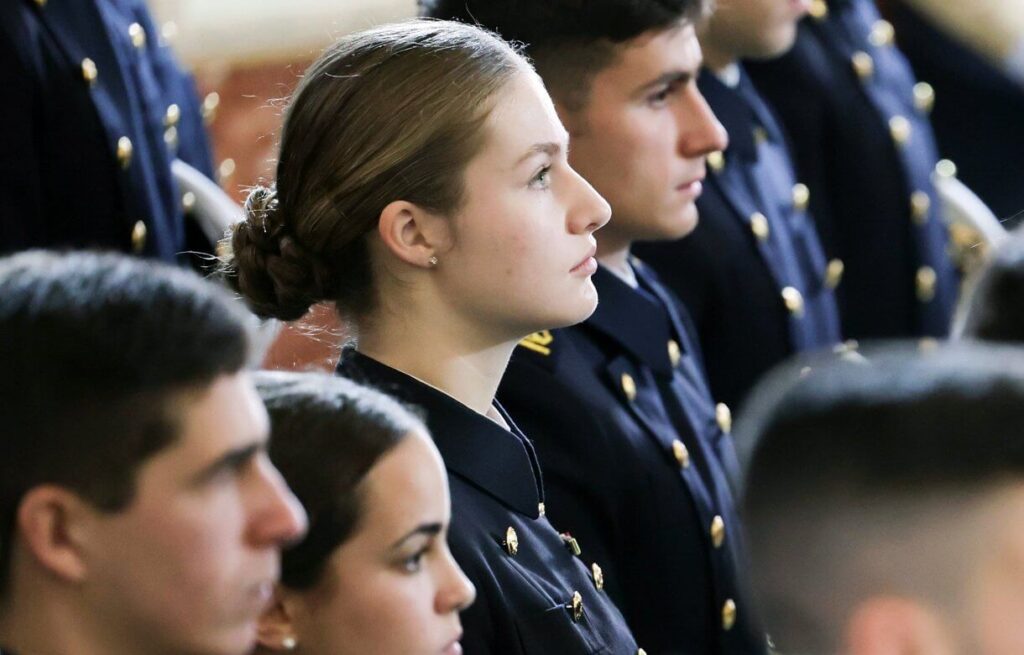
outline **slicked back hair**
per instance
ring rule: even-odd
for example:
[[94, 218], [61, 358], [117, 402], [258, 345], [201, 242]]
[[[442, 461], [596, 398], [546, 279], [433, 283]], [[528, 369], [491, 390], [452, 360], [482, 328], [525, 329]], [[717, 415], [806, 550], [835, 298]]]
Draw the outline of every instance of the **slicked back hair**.
[[477, 24], [496, 32], [506, 39], [523, 45], [550, 93], [560, 105], [571, 111], [579, 111], [586, 105], [593, 77], [616, 60], [617, 46], [648, 32], [665, 30], [685, 22], [697, 22], [710, 11], [712, 0], [418, 0], [422, 16]]

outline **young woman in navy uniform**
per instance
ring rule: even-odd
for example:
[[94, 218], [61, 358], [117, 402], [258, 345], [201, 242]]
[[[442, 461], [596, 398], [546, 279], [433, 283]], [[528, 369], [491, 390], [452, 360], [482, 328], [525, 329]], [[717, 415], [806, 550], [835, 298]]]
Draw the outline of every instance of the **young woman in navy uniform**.
[[0, 4], [0, 84], [5, 92], [0, 108], [0, 193], [6, 199], [0, 206], [0, 252], [36, 247], [97, 247], [172, 260], [189, 247], [210, 248], [210, 243], [188, 241], [182, 199], [170, 167], [176, 157], [210, 178], [213, 174], [210, 150], [192, 78], [179, 68], [141, 0], [11, 0]]
[[529, 65], [502, 41], [478, 29], [452, 23], [422, 21], [388, 26], [343, 38], [310, 68], [287, 110], [275, 189], [257, 187], [249, 197], [247, 220], [236, 226], [230, 239], [229, 278], [259, 314], [286, 319], [300, 318], [315, 301], [333, 301], [358, 335], [358, 346], [343, 351], [337, 373], [379, 388], [425, 410], [428, 427], [446, 464], [452, 496], [451, 549], [478, 592], [476, 603], [462, 614], [467, 653], [638, 653], [632, 634], [596, 576], [576, 557], [545, 517], [543, 480], [533, 445], [493, 398], [516, 342], [535, 330], [576, 323], [593, 313], [597, 296], [590, 278], [595, 269], [593, 232], [608, 221], [608, 204], [567, 165], [567, 136], [542, 85]]
[[[570, 162], [611, 203], [612, 219], [598, 234], [599, 271], [593, 277], [601, 301], [593, 315], [580, 325], [531, 335], [517, 348], [497, 396], [535, 442], [547, 482], [549, 515], [566, 540], [603, 579], [605, 588], [621, 607], [638, 640], [652, 653], [755, 654], [766, 650], [745, 591], [747, 575], [740, 525], [730, 484], [737, 474], [728, 407], [713, 401], [687, 312], [647, 266], [629, 255], [634, 241], [688, 239], [698, 220], [695, 199], [700, 196], [707, 154], [725, 148], [726, 135], [695, 84], [702, 56], [693, 25], [705, 7], [697, 1], [647, 3], [595, 2], [586, 21], [572, 3], [537, 0], [514, 5], [490, 0], [455, 0], [427, 3], [432, 17], [476, 20], [527, 46], [572, 136]], [[579, 61], [600, 61], [581, 71]]]
[[784, 0], [722, 0], [699, 36], [706, 60], [698, 86], [729, 135], [729, 147], [708, 156], [708, 178], [704, 195], [697, 202], [701, 222], [690, 237], [679, 242], [653, 244], [637, 249], [637, 254], [650, 264], [682, 299], [692, 315], [704, 353], [710, 384], [716, 398], [733, 406], [740, 404], [752, 386], [772, 367], [795, 353], [832, 347], [842, 339], [834, 291], [843, 277], [843, 262], [827, 260], [807, 205], [807, 188], [798, 181], [781, 126], [747, 76], [740, 58], [777, 56], [792, 45], [798, 21], [803, 12], [799, 4]]
[[894, 27], [880, 16], [872, 0], [812, 0], [810, 14], [801, 24], [795, 47], [783, 59], [749, 67], [757, 84], [776, 108], [791, 137], [800, 174], [811, 189], [810, 202], [828, 255], [846, 263], [843, 283], [838, 292], [845, 336], [857, 339], [947, 335], [959, 288], [958, 278], [947, 252], [948, 240], [931, 176], [954, 174], [949, 162], [938, 168], [939, 157], [928, 116], [935, 102], [934, 90], [926, 83], [919, 83], [895, 43]]

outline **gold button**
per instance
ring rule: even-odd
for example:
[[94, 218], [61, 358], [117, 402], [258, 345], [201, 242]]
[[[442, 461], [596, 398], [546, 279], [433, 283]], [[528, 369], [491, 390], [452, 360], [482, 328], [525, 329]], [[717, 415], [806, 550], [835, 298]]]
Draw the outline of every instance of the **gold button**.
[[936, 165], [935, 172], [940, 177], [948, 179], [955, 178], [957, 175], [957, 167], [954, 162], [948, 159], [941, 159]]
[[893, 44], [895, 36], [895, 32], [893, 24], [883, 19], [875, 22], [869, 35], [869, 42], [874, 46], [879, 48], [889, 46]]
[[36, 4], [40, 7], [44, 7], [47, 1], [48, 0], [35, 0]]
[[677, 367], [681, 360], [681, 352], [679, 344], [674, 339], [669, 339], [667, 346], [668, 356], [673, 367]]
[[760, 212], [756, 212], [750, 216], [750, 228], [757, 240], [762, 242], [767, 240], [770, 235], [770, 228], [768, 220], [764, 214]]
[[506, 531], [504, 543], [503, 544], [509, 555], [515, 556], [518, 552], [519, 543], [517, 533], [513, 527], [509, 526]]
[[208, 125], [215, 120], [218, 107], [220, 103], [220, 95], [216, 92], [211, 92], [205, 96], [201, 108], [201, 112], [204, 122]]
[[930, 113], [933, 109], [935, 101], [935, 92], [933, 87], [927, 82], [919, 82], [913, 87], [914, 103], [916, 108], [921, 112], [926, 114]]
[[627, 373], [623, 373], [621, 377], [621, 382], [622, 388], [628, 400], [633, 401], [637, 394], [636, 384], [633, 378]]
[[674, 456], [680, 467], [680, 468], [685, 469], [689, 467], [690, 463], [690, 457], [687, 447], [678, 439], [673, 441], [672, 447]]
[[637, 655], [647, 655], [646, 651], [642, 648], [639, 648], [637, 652]]
[[867, 52], [859, 51], [852, 56], [851, 61], [854, 70], [859, 79], [865, 81], [871, 78], [874, 74], [874, 60]]
[[890, 131], [892, 138], [897, 145], [902, 146], [906, 144], [910, 139], [912, 134], [912, 126], [909, 120], [903, 116], [898, 115], [893, 117], [889, 121]]
[[719, 172], [725, 168], [725, 159], [724, 154], [720, 151], [715, 151], [707, 154], [707, 163], [714, 172]]
[[735, 603], [731, 598], [725, 601], [722, 610], [722, 621], [723, 629], [727, 631], [731, 629], [734, 625], [736, 620], [737, 608]]
[[142, 252], [146, 244], [148, 230], [146, 225], [141, 219], [134, 224], [131, 235], [131, 246], [133, 251], [137, 254]]
[[914, 223], [918, 225], [925, 225], [928, 221], [931, 204], [931, 199], [927, 192], [919, 190], [911, 194], [911, 216]]
[[756, 145], [761, 145], [765, 143], [769, 140], [769, 136], [766, 130], [762, 126], [758, 126], [753, 129], [753, 138]]
[[81, 61], [81, 68], [83, 79], [90, 85], [94, 83], [98, 76], [98, 70], [94, 61], [87, 57]]
[[182, 196], [182, 207], [183, 211], [187, 213], [191, 211], [195, 206], [197, 200], [195, 194], [191, 191], [186, 191]]
[[546, 515], [546, 507], [544, 502], [540, 502], [539, 504], [538, 502], [538, 511], [539, 517], [545, 517]]
[[591, 568], [594, 582], [595, 586], [598, 590], [603, 590], [605, 584], [603, 572], [601, 568], [597, 563], [593, 563]]
[[842, 279], [845, 268], [844, 262], [841, 259], [835, 258], [828, 262], [825, 277], [825, 284], [830, 289], [834, 289], [838, 287]]
[[728, 405], [724, 403], [718, 403], [716, 406], [716, 420], [719, 427], [724, 433], [730, 433], [732, 425], [732, 416], [731, 411]]
[[179, 122], [181, 114], [180, 107], [175, 102], [167, 106], [165, 114], [164, 121], [164, 126], [174, 126]]
[[711, 523], [710, 530], [710, 534], [714, 548], [720, 548], [724, 542], [725, 536], [725, 524], [723, 518], [716, 514]]
[[122, 168], [126, 168], [130, 165], [133, 153], [133, 145], [130, 139], [126, 136], [123, 136], [118, 139], [116, 150], [116, 156], [119, 163]]
[[128, 33], [132, 43], [135, 48], [140, 49], [144, 48], [146, 44], [146, 33], [142, 26], [136, 22], [130, 25], [129, 28]]
[[799, 318], [803, 316], [804, 308], [804, 301], [801, 292], [794, 287], [788, 286], [782, 290], [781, 295], [787, 309], [795, 316]]
[[174, 126], [169, 126], [164, 132], [163, 138], [166, 146], [172, 151], [176, 149], [179, 141], [177, 128]]
[[570, 533], [566, 532], [559, 535], [565, 545], [574, 556], [579, 557], [582, 551], [578, 542]]
[[582, 619], [584, 610], [582, 595], [577, 591], [575, 591], [568, 609], [570, 609], [573, 622], [578, 622]]
[[829, 9], [826, 0], [812, 0], [808, 12], [810, 16], [819, 21], [824, 20], [829, 15]]
[[808, 207], [810, 198], [810, 191], [808, 186], [802, 183], [798, 183], [793, 186], [792, 193], [793, 204], [797, 211], [805, 212]]
[[916, 287], [918, 300], [923, 303], [931, 302], [935, 295], [937, 277], [934, 269], [928, 266], [923, 266], [916, 272]]

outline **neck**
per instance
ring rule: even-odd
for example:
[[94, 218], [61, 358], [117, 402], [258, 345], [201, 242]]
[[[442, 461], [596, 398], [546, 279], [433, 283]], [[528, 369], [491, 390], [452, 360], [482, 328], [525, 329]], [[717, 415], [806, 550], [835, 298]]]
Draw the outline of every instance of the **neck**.
[[469, 321], [462, 320], [453, 312], [437, 316], [426, 316], [414, 311], [380, 313], [360, 330], [358, 345], [359, 351], [389, 366], [412, 376], [442, 391], [477, 412], [495, 419], [493, 400], [518, 338], [497, 339]]
[[706, 33], [705, 38], [701, 43], [704, 59], [703, 66], [713, 72], [718, 73], [730, 66], [738, 63], [739, 59], [735, 53], [717, 48], [713, 40], [708, 38]]
[[631, 245], [631, 241], [623, 237], [616, 237], [614, 233], [606, 236], [603, 229], [598, 238], [597, 253], [596, 257], [601, 265], [621, 275], [629, 276], [629, 265], [628, 261]]

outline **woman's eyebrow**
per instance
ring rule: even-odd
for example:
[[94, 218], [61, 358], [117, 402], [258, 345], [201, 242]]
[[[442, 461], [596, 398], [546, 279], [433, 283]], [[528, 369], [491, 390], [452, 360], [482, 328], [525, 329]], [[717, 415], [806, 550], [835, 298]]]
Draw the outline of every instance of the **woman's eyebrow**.
[[391, 546], [392, 550], [399, 548], [404, 542], [413, 537], [418, 535], [435, 536], [439, 534], [442, 530], [442, 524], [438, 522], [436, 523], [429, 523], [421, 524], [399, 539]]

